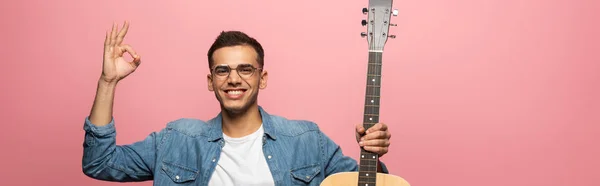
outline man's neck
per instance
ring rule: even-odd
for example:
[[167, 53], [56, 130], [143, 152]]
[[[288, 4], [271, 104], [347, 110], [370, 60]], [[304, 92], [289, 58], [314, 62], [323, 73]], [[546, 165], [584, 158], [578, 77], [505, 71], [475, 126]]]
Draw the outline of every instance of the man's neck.
[[230, 137], [237, 138], [245, 136], [250, 134], [256, 131], [260, 127], [262, 123], [262, 119], [257, 105], [253, 105], [244, 112], [235, 114], [222, 110], [222, 129], [225, 135]]

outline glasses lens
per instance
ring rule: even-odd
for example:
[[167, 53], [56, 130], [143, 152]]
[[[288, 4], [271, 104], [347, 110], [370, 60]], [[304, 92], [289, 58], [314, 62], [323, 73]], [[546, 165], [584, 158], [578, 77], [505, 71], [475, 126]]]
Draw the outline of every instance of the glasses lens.
[[215, 71], [214, 73], [218, 76], [226, 76], [228, 75], [230, 70], [228, 66], [217, 66], [214, 71]]
[[254, 71], [254, 67], [252, 65], [248, 64], [241, 64], [243, 65], [238, 65], [237, 70], [241, 75], [243, 75], [247, 76], [252, 75], [253, 71]]

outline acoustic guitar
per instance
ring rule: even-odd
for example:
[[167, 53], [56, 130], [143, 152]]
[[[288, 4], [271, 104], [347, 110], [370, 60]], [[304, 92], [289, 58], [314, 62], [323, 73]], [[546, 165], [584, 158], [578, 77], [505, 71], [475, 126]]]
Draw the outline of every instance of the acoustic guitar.
[[[391, 15], [397, 16], [398, 10], [392, 10], [392, 0], [369, 0], [369, 8], [363, 8], [363, 14], [368, 14], [368, 20], [362, 20], [362, 25], [367, 27], [367, 32], [362, 32], [361, 36], [367, 38], [369, 48], [368, 67], [363, 123], [364, 128], [367, 129], [379, 122], [379, 113], [382, 61], [383, 48], [388, 38], [395, 38], [395, 36], [388, 34], [390, 26], [397, 26], [394, 24], [390, 24]], [[401, 177], [389, 174], [377, 173], [377, 168], [379, 160], [378, 154], [367, 151], [361, 148], [361, 151], [358, 172], [345, 172], [333, 174], [327, 177], [320, 185], [325, 186], [411, 186], [408, 182]]]

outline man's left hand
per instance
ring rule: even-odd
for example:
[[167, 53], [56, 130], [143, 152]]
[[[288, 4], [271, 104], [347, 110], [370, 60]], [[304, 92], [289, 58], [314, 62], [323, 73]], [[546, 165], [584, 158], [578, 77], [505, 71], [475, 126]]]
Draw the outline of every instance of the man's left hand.
[[390, 142], [391, 134], [388, 130], [387, 124], [382, 123], [377, 123], [365, 131], [365, 130], [362, 124], [356, 125], [356, 136], [360, 146], [366, 150], [371, 152], [376, 153], [381, 157], [388, 152], [388, 147], [390, 146]]

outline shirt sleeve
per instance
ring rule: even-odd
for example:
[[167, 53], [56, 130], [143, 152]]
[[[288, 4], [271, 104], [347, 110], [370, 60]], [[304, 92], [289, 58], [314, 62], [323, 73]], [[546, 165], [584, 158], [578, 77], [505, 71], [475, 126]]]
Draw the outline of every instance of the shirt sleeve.
[[160, 139], [162, 138], [164, 131], [154, 132], [147, 136], [144, 140], [125, 145], [116, 145], [116, 134], [114, 117], [110, 123], [104, 126], [97, 126], [91, 123], [88, 116], [86, 117], [84, 125], [85, 136], [84, 137], [82, 167], [84, 174], [92, 178], [100, 180], [120, 182], [153, 180], [153, 172], [155, 165], [156, 154]]
[[348, 156], [344, 155], [340, 146], [334, 142], [325, 134], [320, 131], [321, 141], [323, 149], [323, 153], [325, 169], [325, 177], [336, 173], [343, 172], [353, 172], [358, 171], [358, 166], [357, 161]]

